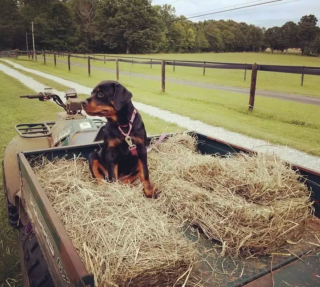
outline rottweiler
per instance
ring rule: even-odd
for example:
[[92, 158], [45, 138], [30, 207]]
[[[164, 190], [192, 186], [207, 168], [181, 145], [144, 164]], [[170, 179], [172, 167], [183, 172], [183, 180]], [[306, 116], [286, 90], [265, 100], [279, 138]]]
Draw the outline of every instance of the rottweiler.
[[105, 117], [108, 120], [104, 127], [104, 145], [100, 150], [89, 155], [89, 166], [93, 177], [100, 183], [104, 180], [113, 181], [119, 180], [124, 183], [131, 183], [139, 177], [143, 184], [145, 196], [150, 197], [154, 196], [154, 187], [149, 178], [149, 173], [147, 161], [147, 135], [142, 118], [131, 101], [132, 93], [119, 83], [115, 81], [103, 81], [94, 88], [89, 98], [82, 102], [83, 108], [88, 115]]

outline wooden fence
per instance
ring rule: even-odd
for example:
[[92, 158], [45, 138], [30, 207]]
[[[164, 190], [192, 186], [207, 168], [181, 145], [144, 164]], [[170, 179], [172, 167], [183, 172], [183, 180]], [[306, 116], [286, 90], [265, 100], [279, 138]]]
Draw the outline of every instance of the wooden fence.
[[35, 52], [31, 50], [29, 51], [11, 50], [9, 51], [0, 51], [0, 57], [4, 58], [16, 58], [20, 56], [28, 56], [30, 58], [37, 60], [37, 55], [41, 55], [44, 53], [42, 52], [37, 51]]
[[13, 50], [9, 51], [0, 51], [0, 58], [17, 58], [18, 54], [17, 55], [17, 51]]
[[60, 52], [42, 52], [43, 60], [46, 65], [46, 55], [52, 55], [53, 57], [54, 65], [57, 66], [57, 57], [67, 57], [68, 69], [70, 72], [72, 67], [71, 58], [87, 59], [88, 75], [91, 76], [91, 60], [105, 62], [115, 62], [116, 79], [119, 81], [119, 63], [121, 62], [125, 63], [149, 65], [151, 69], [154, 65], [161, 65], [161, 88], [164, 93], [166, 89], [166, 66], [173, 66], [173, 72], [176, 66], [201, 68], [205, 77], [206, 69], [221, 69], [244, 70], [244, 80], [246, 80], [247, 70], [251, 70], [252, 72], [250, 89], [249, 100], [249, 110], [252, 111], [254, 107], [258, 71], [274, 72], [283, 73], [301, 74], [301, 87], [304, 83], [304, 75], [315, 75], [320, 76], [320, 67], [291, 66], [269, 65], [249, 64], [235, 63], [213, 62], [206, 61], [176, 60], [157, 59], [141, 57], [133, 57], [110, 55], [103, 55], [95, 56], [93, 53], [88, 55], [84, 54], [83, 55]]

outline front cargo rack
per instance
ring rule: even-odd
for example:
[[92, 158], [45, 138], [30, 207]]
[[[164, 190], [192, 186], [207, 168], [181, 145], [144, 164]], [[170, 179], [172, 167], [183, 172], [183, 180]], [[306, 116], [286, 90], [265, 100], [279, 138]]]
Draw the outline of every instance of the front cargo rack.
[[35, 138], [51, 136], [51, 129], [55, 122], [47, 122], [45, 123], [21, 124], [17, 125], [15, 127], [16, 132], [22, 137], [27, 138]]

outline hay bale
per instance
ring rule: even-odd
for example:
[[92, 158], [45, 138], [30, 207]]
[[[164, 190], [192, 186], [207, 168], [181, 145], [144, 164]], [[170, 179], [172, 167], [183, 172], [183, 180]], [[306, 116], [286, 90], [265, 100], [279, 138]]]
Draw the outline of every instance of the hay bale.
[[185, 273], [194, 261], [194, 252], [192, 247], [183, 236], [179, 227], [193, 225], [198, 226], [208, 238], [222, 242], [222, 255], [255, 255], [272, 253], [288, 241], [296, 241], [301, 238], [306, 228], [306, 223], [312, 212], [309, 190], [300, 180], [300, 176], [278, 157], [266, 155], [249, 155], [241, 154], [225, 157], [197, 154], [196, 149], [197, 139], [186, 134], [178, 134], [153, 148], [148, 157], [150, 176], [158, 190], [159, 196], [157, 200], [145, 199], [142, 194], [142, 187], [139, 183], [132, 187], [115, 183], [97, 186], [90, 177], [87, 163], [83, 160], [47, 162], [34, 169], [56, 211], [62, 220], [71, 239], [89, 270], [94, 273], [100, 285], [109, 284], [137, 286], [172, 286], [180, 275]]
[[306, 223], [311, 211], [310, 193], [305, 185], [300, 181], [300, 176], [280, 159], [274, 156], [262, 154], [256, 155], [239, 154], [225, 157], [206, 155], [201, 155], [196, 152], [196, 138], [183, 134], [181, 134], [170, 138], [164, 143], [155, 147], [149, 157], [151, 178], [156, 181], [156, 185], [161, 193], [160, 199], [164, 199], [166, 210], [180, 223], [184, 222], [200, 227], [208, 238], [220, 241], [223, 247], [222, 255], [228, 254], [238, 256], [240, 252], [248, 254], [267, 254], [276, 250], [287, 242], [287, 240], [299, 238], [303, 235]]
[[289, 240], [295, 240], [303, 235], [305, 225], [305, 221], [309, 215], [309, 209], [310, 201], [308, 198], [284, 200], [269, 206], [260, 205], [248, 202], [240, 196], [229, 192], [225, 189], [217, 189], [213, 192], [199, 187], [194, 184], [187, 181], [177, 180], [171, 180], [166, 183], [171, 187], [162, 192], [161, 199], [166, 198], [165, 205], [170, 207], [169, 213], [176, 218], [178, 222], [186, 222], [191, 225], [195, 225], [199, 227], [209, 239], [219, 240], [223, 245], [222, 256], [229, 254], [233, 256], [237, 256], [241, 254], [252, 254], [256, 255], [269, 254], [285, 244]]
[[[181, 275], [187, 271], [194, 260], [195, 252], [192, 245], [183, 235], [179, 229], [166, 214], [158, 211], [163, 202], [151, 200], [143, 197], [141, 184], [134, 188], [116, 183], [109, 183], [99, 186], [92, 180], [88, 170], [88, 163], [80, 158], [74, 160], [57, 160], [53, 162], [44, 161], [41, 165], [34, 168], [36, 174], [47, 195], [64, 226], [72, 242], [89, 271], [95, 275], [97, 286], [135, 286], [140, 287], [151, 286], [173, 286]], [[187, 278], [181, 277], [182, 282]]]

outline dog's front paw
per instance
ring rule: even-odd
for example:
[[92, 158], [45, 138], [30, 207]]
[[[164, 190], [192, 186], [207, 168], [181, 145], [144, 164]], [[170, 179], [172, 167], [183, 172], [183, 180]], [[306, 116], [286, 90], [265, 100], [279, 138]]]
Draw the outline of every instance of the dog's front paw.
[[105, 181], [104, 179], [100, 178], [96, 178], [96, 181], [98, 185], [102, 185]]
[[144, 184], [144, 195], [149, 198], [152, 198], [154, 196], [155, 192], [155, 188], [151, 182], [149, 181], [145, 181]]

